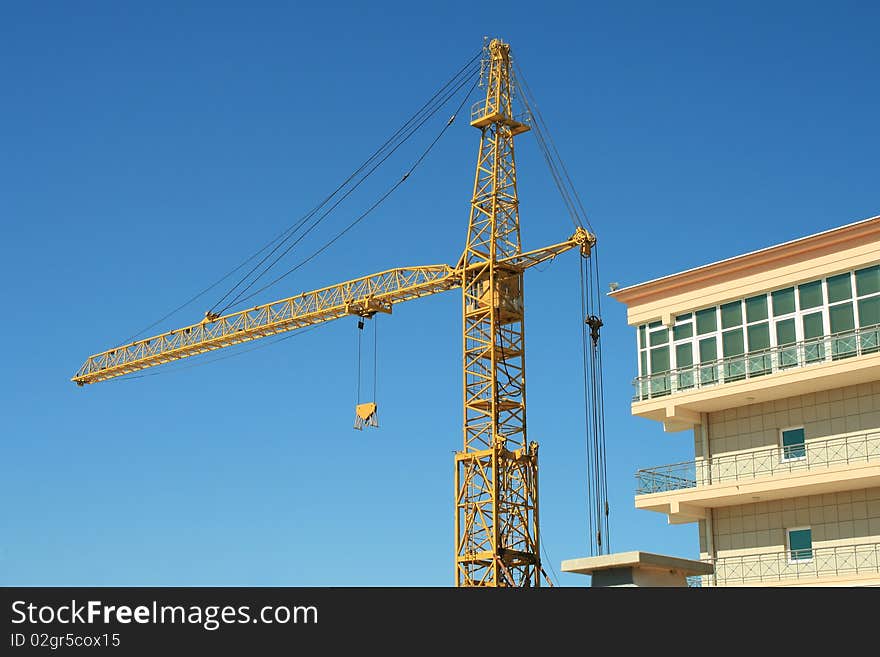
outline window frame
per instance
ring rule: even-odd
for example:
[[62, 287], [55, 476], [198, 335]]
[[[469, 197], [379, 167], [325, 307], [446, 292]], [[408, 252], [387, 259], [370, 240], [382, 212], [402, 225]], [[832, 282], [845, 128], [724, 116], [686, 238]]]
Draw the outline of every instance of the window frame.
[[[796, 527], [786, 528], [786, 560], [789, 565], [797, 565], [811, 563], [814, 559], [814, 552], [815, 548], [813, 543], [812, 530], [812, 526], [798, 526]], [[809, 558], [801, 558], [797, 559], [793, 558], [793, 551], [791, 547], [791, 533], [797, 531], [810, 531], [810, 554]]]
[[[784, 427], [779, 429], [778, 433], [780, 453], [780, 463], [787, 463], [799, 461], [803, 461], [807, 460], [806, 442], [807, 444], [805, 427], [802, 425], [793, 425], [795, 426]], [[803, 456], [792, 456], [786, 457], [785, 454], [786, 447], [783, 441], [784, 433], [788, 431], [799, 430], [803, 432]]]
[[[708, 306], [696, 307], [673, 314], [668, 325], [662, 324], [659, 318], [636, 327], [636, 340], [638, 359], [638, 373], [644, 384], [639, 391], [639, 396], [644, 398], [689, 389], [741, 380], [743, 376], [725, 371], [727, 363], [723, 351], [724, 333], [738, 329], [742, 331], [744, 353], [739, 357], [732, 357], [731, 365], [741, 361], [747, 379], [792, 368], [797, 368], [850, 356], [880, 352], [880, 323], [863, 327], [859, 303], [872, 299], [880, 299], [880, 290], [859, 294], [859, 272], [880, 267], [879, 262], [857, 266], [843, 272], [830, 272], [818, 278], [776, 286], [766, 291]], [[830, 331], [832, 309], [850, 303], [853, 324], [852, 339], [848, 330], [836, 338]], [[845, 275], [850, 277], [850, 298], [830, 302], [828, 280]], [[669, 353], [669, 372], [653, 373], [651, 365], [651, 350], [667, 345]], [[801, 304], [801, 286], [816, 284], [822, 297], [821, 305], [804, 309]], [[778, 323], [793, 319], [795, 344], [782, 350], [778, 340]], [[765, 297], [767, 318], [749, 322], [747, 300], [761, 296]], [[749, 338], [749, 330], [760, 331], [756, 326], [766, 322], [770, 346], [755, 352]], [[724, 329], [722, 319], [722, 307], [735, 304], [739, 304], [741, 324]], [[777, 314], [773, 299], [773, 294], [790, 289], [794, 310]], [[716, 348], [716, 359], [711, 363], [702, 363], [700, 342], [714, 337]], [[814, 322], [820, 325], [822, 334], [805, 344], [804, 317], [816, 315]], [[682, 373], [676, 356], [678, 347], [687, 343], [691, 344], [692, 364]], [[709, 314], [714, 318], [714, 330], [698, 333], [698, 316]], [[675, 328], [689, 323], [691, 336], [675, 339]], [[666, 334], [666, 342], [652, 344], [651, 333]], [[664, 375], [668, 382], [655, 388], [653, 379]], [[869, 291], [874, 286], [862, 284]], [[642, 359], [647, 360], [646, 367], [642, 367]]]

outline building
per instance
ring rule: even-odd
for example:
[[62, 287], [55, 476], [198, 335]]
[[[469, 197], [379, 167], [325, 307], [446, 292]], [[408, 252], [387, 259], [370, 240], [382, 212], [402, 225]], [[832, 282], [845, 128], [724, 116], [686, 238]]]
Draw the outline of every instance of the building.
[[701, 558], [715, 565], [715, 574], [703, 577], [702, 585], [880, 585], [880, 216], [619, 290], [610, 295], [627, 306], [628, 324], [636, 328], [637, 374], [631, 414], [660, 422], [666, 432], [677, 432], [695, 444], [693, 461], [648, 467], [637, 472], [636, 508], [667, 514], [670, 524], [698, 522]]

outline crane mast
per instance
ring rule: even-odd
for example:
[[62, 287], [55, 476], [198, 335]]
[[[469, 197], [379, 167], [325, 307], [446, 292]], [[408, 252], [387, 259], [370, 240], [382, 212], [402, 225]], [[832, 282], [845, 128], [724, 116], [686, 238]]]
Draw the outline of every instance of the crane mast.
[[487, 46], [483, 67], [486, 96], [471, 109], [471, 124], [481, 132], [466, 245], [456, 266], [436, 265], [392, 269], [225, 315], [206, 314], [202, 322], [93, 354], [71, 379], [80, 386], [108, 380], [162, 364], [348, 316], [372, 317], [377, 312], [391, 313], [394, 304], [458, 288], [462, 289], [463, 335], [463, 449], [455, 454], [455, 583], [459, 587], [540, 586], [542, 574], [538, 517], [538, 444], [527, 439], [526, 418], [523, 271], [577, 247], [582, 257], [589, 257], [597, 238], [581, 226], [564, 242], [523, 253], [521, 245], [513, 137], [531, 129], [526, 118], [513, 116], [513, 85], [510, 45], [494, 38]]
[[488, 45], [488, 61], [484, 62], [486, 95], [472, 110], [471, 125], [481, 130], [481, 135], [464, 260], [465, 272], [463, 287], [464, 449], [456, 454], [456, 586], [540, 586], [537, 444], [527, 442], [526, 422], [523, 273], [498, 262], [521, 253], [514, 143], [514, 137], [530, 128], [513, 116], [510, 46], [496, 39]]

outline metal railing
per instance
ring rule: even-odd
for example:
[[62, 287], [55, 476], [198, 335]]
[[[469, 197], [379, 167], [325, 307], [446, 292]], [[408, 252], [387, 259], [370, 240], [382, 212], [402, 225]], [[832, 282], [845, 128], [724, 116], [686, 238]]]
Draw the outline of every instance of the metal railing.
[[[492, 113], [495, 109], [490, 107], [487, 113], [486, 101], [484, 99], [476, 102], [470, 107], [470, 119], [472, 123]], [[532, 121], [531, 113], [527, 111], [522, 112], [522, 113], [512, 116], [513, 120], [530, 126]]]
[[[806, 550], [777, 552], [725, 557], [704, 560], [715, 565], [714, 581], [716, 585], [745, 584], [759, 585], [767, 582], [865, 574], [880, 573], [880, 543], [863, 544], [826, 547], [815, 547]], [[710, 575], [705, 577], [701, 585], [711, 586], [714, 578]]]
[[636, 490], [637, 495], [688, 489], [707, 485], [809, 470], [841, 464], [862, 463], [880, 458], [880, 432], [816, 440], [811, 440], [801, 444], [769, 448], [690, 461], [639, 470], [636, 474], [637, 485]]
[[670, 395], [679, 392], [759, 377], [796, 367], [802, 367], [818, 363], [844, 359], [870, 353], [880, 352], [880, 327], [875, 326], [808, 340], [679, 368], [662, 373], [640, 376], [633, 381], [634, 389], [633, 401], [641, 401]]

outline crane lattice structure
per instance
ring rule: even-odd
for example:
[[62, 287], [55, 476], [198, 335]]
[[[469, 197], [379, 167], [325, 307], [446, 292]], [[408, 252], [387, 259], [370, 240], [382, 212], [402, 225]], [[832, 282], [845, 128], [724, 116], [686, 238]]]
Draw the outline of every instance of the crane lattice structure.
[[455, 266], [433, 265], [392, 269], [222, 316], [208, 312], [201, 322], [91, 355], [71, 380], [81, 386], [123, 376], [165, 363], [348, 316], [372, 317], [377, 313], [391, 313], [394, 304], [457, 288], [462, 290], [464, 399], [463, 449], [455, 455], [455, 579], [457, 587], [540, 586], [542, 571], [538, 522], [538, 444], [527, 439], [526, 420], [523, 271], [575, 248], [587, 259], [597, 239], [581, 226], [564, 242], [523, 253], [521, 245], [513, 137], [531, 130], [527, 116], [514, 117], [510, 45], [495, 38], [488, 44], [485, 71], [486, 96], [471, 109], [471, 123], [481, 135], [465, 250]]

